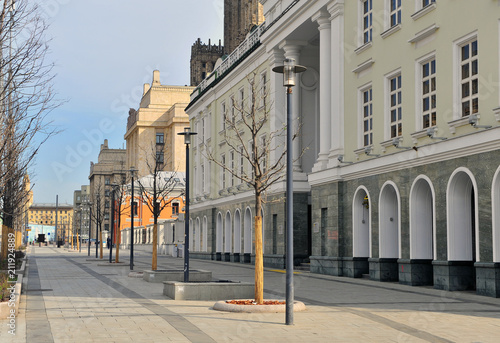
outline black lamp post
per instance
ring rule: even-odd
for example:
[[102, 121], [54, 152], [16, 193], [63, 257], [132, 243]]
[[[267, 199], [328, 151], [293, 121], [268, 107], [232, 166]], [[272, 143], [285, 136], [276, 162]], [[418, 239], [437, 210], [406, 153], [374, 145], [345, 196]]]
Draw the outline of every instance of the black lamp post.
[[99, 242], [99, 233], [100, 211], [100, 201], [96, 201], [96, 236], [95, 240], [96, 244], [96, 260], [98, 257], [98, 249], [100, 243], [101, 245], [101, 242]]
[[131, 236], [130, 257], [130, 268], [131, 272], [133, 270], [134, 262], [134, 174], [137, 170], [133, 167], [132, 166], [129, 170], [131, 174], [131, 231], [130, 229]]
[[293, 260], [294, 256], [293, 251], [293, 141], [292, 106], [291, 98], [292, 94], [292, 87], [296, 85], [296, 74], [303, 72], [307, 69], [302, 66], [296, 65], [294, 59], [284, 59], [284, 66], [279, 66], [272, 69], [275, 73], [282, 73], [284, 77], [283, 84], [286, 88], [287, 100], [287, 161], [286, 184], [286, 325], [293, 325], [293, 306], [294, 300], [293, 271], [294, 265]]
[[114, 183], [110, 185], [112, 186], [111, 194], [111, 237], [110, 248], [109, 259], [109, 263], [112, 263], [112, 256], [113, 244], [115, 225], [115, 199], [114, 197], [115, 189], [118, 185]]
[[80, 205], [79, 210], [80, 208], [80, 219], [79, 236], [79, 245], [78, 250], [79, 248], [79, 253], [81, 253], [82, 237], [82, 231], [83, 213], [83, 205]]
[[189, 146], [191, 143], [191, 136], [198, 134], [191, 131], [190, 127], [185, 127], [183, 132], [177, 134], [184, 136], [184, 142], [186, 146], [186, 182], [185, 191], [186, 195], [185, 210], [185, 231], [184, 254], [184, 282], [189, 282], [189, 185], [190, 181], [189, 176]]
[[88, 239], [87, 244], [88, 242], [88, 257], [90, 257], [90, 243], [91, 233], [92, 215], [92, 202], [88, 201], [86, 205], [88, 206], [89, 214], [89, 218], [88, 235]]

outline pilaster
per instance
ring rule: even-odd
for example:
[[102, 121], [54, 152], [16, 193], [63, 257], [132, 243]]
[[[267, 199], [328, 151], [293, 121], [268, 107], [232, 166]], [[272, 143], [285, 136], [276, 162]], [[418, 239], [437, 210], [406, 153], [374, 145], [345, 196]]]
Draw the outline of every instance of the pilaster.
[[338, 156], [344, 153], [344, 61], [344, 0], [337, 0], [327, 7], [330, 15], [331, 35], [331, 115], [331, 137], [329, 155], [329, 167], [339, 166]]
[[317, 161], [312, 170], [314, 172], [322, 170], [327, 167], [329, 153], [331, 145], [331, 99], [330, 101], [331, 93], [331, 28], [330, 15], [328, 12], [321, 10], [312, 17], [312, 21], [318, 23], [320, 35], [320, 98], [320, 150]]
[[[274, 115], [270, 115], [270, 132], [276, 132], [282, 129], [286, 125], [285, 106], [285, 88], [283, 85], [283, 78], [282, 74], [275, 73], [271, 71], [269, 75], [269, 90], [268, 99], [274, 99], [274, 103], [271, 111], [274, 111]], [[277, 136], [273, 147], [270, 152], [270, 165], [276, 162], [276, 161], [282, 154], [286, 145], [286, 137], [279, 137]], [[280, 49], [274, 49], [270, 52], [270, 56], [268, 60], [270, 70], [277, 66], [282, 66], [285, 58], [283, 51]]]

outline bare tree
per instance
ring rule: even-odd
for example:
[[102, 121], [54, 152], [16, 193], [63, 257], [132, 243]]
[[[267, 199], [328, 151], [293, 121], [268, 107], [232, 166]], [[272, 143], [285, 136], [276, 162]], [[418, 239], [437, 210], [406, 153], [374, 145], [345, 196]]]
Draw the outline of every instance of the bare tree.
[[[37, 4], [27, 0], [5, 0], [0, 5], [0, 144], [0, 195], [2, 203], [1, 213], [4, 224], [2, 230], [3, 237], [7, 237], [12, 233], [12, 229], [18, 209], [27, 200], [19, 198], [17, 192], [24, 176], [31, 165], [41, 145], [51, 136], [56, 133], [46, 120], [46, 116], [51, 110], [60, 105], [54, 98], [52, 87], [53, 76], [52, 69], [53, 65], [47, 63], [46, 58], [48, 47], [45, 35], [47, 29], [47, 25]], [[2, 257], [6, 255], [6, 247], [2, 245]]]
[[[224, 139], [231, 152], [248, 163], [249, 169], [242, 166], [235, 168], [223, 158], [216, 156], [208, 145], [205, 150], [208, 160], [217, 164], [223, 173], [227, 172], [233, 177], [253, 188], [255, 199], [255, 220], [254, 224], [255, 238], [255, 301], [259, 304], [263, 304], [263, 261], [262, 238], [262, 207], [266, 192], [272, 185], [284, 178], [284, 171], [286, 167], [286, 149], [284, 149], [284, 143], [286, 139], [286, 126], [284, 125], [271, 132], [269, 123], [271, 106], [269, 102], [269, 91], [265, 80], [256, 80], [259, 76], [254, 72], [247, 76], [247, 81], [249, 85], [249, 95], [243, 94], [237, 99], [231, 98], [230, 105], [224, 113]], [[273, 153], [273, 159], [270, 161], [271, 153]]]
[[[96, 224], [96, 244], [99, 244], [99, 258], [103, 260], [103, 253], [102, 230], [102, 224], [104, 220], [104, 216], [106, 212], [105, 208], [104, 189], [103, 185], [100, 179], [94, 184], [94, 187], [91, 200], [92, 204], [92, 216], [90, 219], [92, 222], [92, 218]], [[90, 242], [90, 236], [89, 239]]]
[[[115, 263], [119, 263], [119, 248], [121, 241], [121, 217], [126, 211], [131, 208], [125, 204], [127, 186], [126, 185], [126, 176], [125, 172], [123, 168], [124, 163], [122, 163], [122, 168], [123, 174], [120, 174], [119, 179], [114, 181], [119, 185], [113, 190], [115, 218], [117, 230], [116, 231], [116, 236], [115, 238], [116, 242]], [[112, 223], [112, 231], [113, 229], [115, 223]]]
[[173, 200], [179, 197], [170, 197], [178, 183], [176, 182], [177, 176], [176, 171], [163, 171], [165, 165], [164, 156], [164, 144], [159, 144], [152, 146], [149, 154], [149, 158], [146, 158], [146, 163], [150, 174], [137, 180], [140, 190], [143, 203], [145, 203], [153, 215], [153, 240], [152, 263], [152, 270], [157, 270], [158, 221], [161, 213], [166, 207], [170, 206]]

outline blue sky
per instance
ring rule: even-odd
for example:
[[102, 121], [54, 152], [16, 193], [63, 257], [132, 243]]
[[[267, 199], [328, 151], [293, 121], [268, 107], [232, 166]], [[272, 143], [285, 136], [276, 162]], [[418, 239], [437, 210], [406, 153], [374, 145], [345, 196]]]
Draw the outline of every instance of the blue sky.
[[66, 100], [64, 104], [50, 114], [48, 119], [62, 132], [43, 145], [30, 172], [35, 202], [54, 203], [58, 193], [60, 202], [72, 203], [74, 190], [80, 189], [81, 185], [87, 184], [91, 161], [97, 162], [100, 145], [106, 137], [111, 148], [125, 148], [123, 136], [126, 128], [126, 119], [129, 107], [138, 108], [143, 84], [151, 82], [153, 69], [160, 70], [162, 84], [189, 85], [189, 63], [191, 46], [199, 36], [206, 43], [210, 38], [214, 43], [223, 38], [223, 0], [187, 0], [179, 1], [157, 0], [85, 0], [45, 0], [40, 2], [50, 25], [48, 35], [51, 39], [49, 59], [56, 64], [54, 86], [58, 98]]

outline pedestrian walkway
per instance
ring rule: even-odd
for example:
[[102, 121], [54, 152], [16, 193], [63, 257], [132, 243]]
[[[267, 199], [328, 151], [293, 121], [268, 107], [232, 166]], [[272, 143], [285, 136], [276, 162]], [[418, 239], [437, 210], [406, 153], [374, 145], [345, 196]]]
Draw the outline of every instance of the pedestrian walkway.
[[[0, 342], [236, 342], [498, 342], [500, 335], [500, 299], [481, 297], [468, 292], [445, 292], [429, 288], [404, 286], [394, 283], [383, 283], [362, 279], [354, 279], [301, 272], [295, 275], [295, 298], [306, 303], [307, 311], [294, 313], [294, 326], [285, 326], [285, 315], [281, 313], [228, 313], [211, 310], [214, 301], [174, 301], [162, 295], [163, 285], [128, 276], [130, 269], [126, 266], [98, 266], [98, 261], [89, 261], [86, 252], [79, 253], [50, 247], [31, 247], [21, 310], [16, 322], [16, 336], [9, 335], [4, 324], [0, 332]], [[211, 270], [215, 279], [227, 279], [253, 282], [253, 266], [240, 264], [210, 261], [190, 260], [191, 269]], [[265, 269], [265, 298], [283, 299], [285, 290], [285, 274], [280, 270]], [[182, 269], [183, 259], [160, 256], [158, 269]], [[139, 252], [135, 259], [135, 272], [150, 268], [151, 254]], [[122, 251], [122, 261], [127, 262], [128, 251]]]

